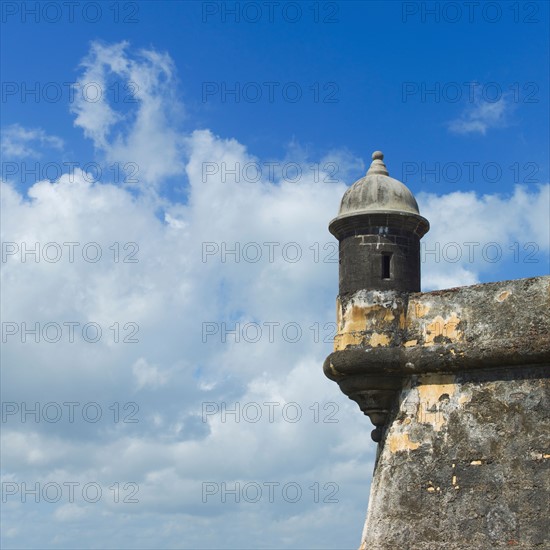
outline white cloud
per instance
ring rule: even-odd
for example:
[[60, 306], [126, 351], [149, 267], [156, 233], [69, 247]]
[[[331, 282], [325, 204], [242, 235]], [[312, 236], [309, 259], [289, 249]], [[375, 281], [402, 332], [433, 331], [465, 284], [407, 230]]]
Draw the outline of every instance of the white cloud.
[[164, 372], [156, 365], [151, 365], [143, 358], [139, 358], [132, 367], [132, 371], [136, 380], [138, 389], [150, 387], [151, 388], [157, 388], [166, 384], [169, 378], [168, 374]]
[[448, 128], [452, 133], [463, 134], [472, 134], [476, 133], [485, 135], [489, 129], [500, 128], [507, 125], [509, 116], [513, 106], [508, 95], [503, 95], [498, 100], [490, 102], [486, 100], [478, 99], [466, 108], [459, 118], [453, 120], [448, 123]]
[[2, 129], [0, 141], [1, 147], [1, 153], [4, 159], [14, 160], [28, 158], [38, 158], [42, 156], [42, 149], [53, 149], [61, 151], [64, 146], [63, 140], [57, 136], [49, 135], [41, 128], [26, 128], [18, 124], [12, 124]]
[[550, 234], [550, 222], [548, 215], [550, 204], [550, 185], [546, 184], [531, 191], [522, 186], [516, 186], [512, 195], [487, 194], [480, 196], [473, 192], [455, 192], [440, 196], [430, 193], [422, 193], [417, 196], [422, 214], [430, 221], [431, 229], [422, 239], [423, 255], [423, 288], [428, 289], [439, 289], [478, 283], [483, 274], [505, 261], [518, 262], [527, 256], [526, 250], [536, 252], [532, 257], [538, 263], [548, 257]]
[[73, 504], [64, 504], [56, 509], [54, 513], [54, 517], [57, 521], [64, 522], [69, 522], [83, 518], [86, 514], [86, 510], [81, 506]]
[[[24, 196], [8, 183], [4, 185], [3, 240], [19, 243], [78, 242], [74, 262], [20, 261], [21, 255], [8, 258], [2, 274], [10, 284], [10, 299], [4, 304], [5, 319], [21, 320], [98, 322], [105, 336], [97, 343], [22, 344], [16, 337], [7, 344], [4, 359], [11, 400], [19, 402], [67, 401], [98, 402], [103, 408], [103, 420], [96, 425], [78, 420], [73, 427], [62, 423], [19, 426], [20, 432], [5, 430], [4, 437], [11, 450], [3, 459], [7, 470], [48, 479], [59, 466], [80, 476], [57, 474], [56, 479], [81, 479], [84, 473], [107, 488], [115, 482], [137, 481], [140, 487], [140, 513], [148, 515], [160, 510], [160, 518], [149, 517], [149, 522], [172, 524], [182, 512], [196, 519], [213, 514], [224, 517], [221, 538], [209, 538], [212, 547], [229, 535], [239, 540], [233, 525], [247, 521], [255, 535], [251, 545], [259, 545], [264, 537], [260, 527], [278, 516], [285, 525], [285, 541], [306, 540], [307, 525], [318, 504], [306, 498], [314, 481], [338, 483], [337, 462], [349, 460], [352, 447], [332, 465], [318, 458], [344, 442], [340, 424], [323, 424], [325, 401], [339, 402], [338, 420], [363, 431], [366, 450], [370, 428], [354, 404], [341, 395], [322, 374], [322, 362], [331, 345], [315, 341], [310, 326], [320, 324], [321, 339], [331, 334], [322, 327], [333, 320], [333, 305], [336, 292], [336, 264], [314, 262], [309, 248], [315, 241], [332, 242], [325, 225], [334, 214], [345, 185], [316, 182], [313, 172], [296, 184], [263, 180], [257, 184], [202, 180], [201, 165], [207, 160], [245, 163], [252, 158], [243, 145], [202, 130], [187, 137], [190, 192], [188, 205], [164, 203], [166, 224], [155, 215], [160, 203], [146, 195], [139, 197], [113, 185], [90, 183], [79, 172], [55, 182], [39, 181]], [[300, 483], [305, 496], [292, 521], [280, 494], [276, 502], [242, 509], [211, 499], [206, 506], [202, 501], [202, 483], [209, 480], [231, 483]], [[266, 255], [257, 263], [222, 261], [219, 254], [202, 262], [202, 244], [205, 240], [219, 243], [278, 242], [277, 254], [272, 264]], [[258, 343], [220, 341], [220, 335], [203, 343], [202, 323], [206, 321], [228, 324], [254, 322], [265, 328]], [[202, 401], [227, 404], [228, 409], [256, 402], [264, 409], [261, 423], [222, 421], [219, 416], [202, 421]], [[278, 330], [270, 343], [264, 323], [299, 323], [303, 334], [298, 343], [286, 342]], [[109, 422], [114, 402], [139, 404], [138, 425]], [[112, 243], [121, 243], [139, 243], [138, 264], [113, 263]], [[193, 533], [167, 528], [154, 533], [154, 545], [173, 545], [185, 538], [200, 541]], [[139, 324], [138, 344], [113, 343], [112, 325], [118, 321], [123, 339], [125, 321]], [[303, 260], [290, 264], [280, 255], [283, 244], [296, 240], [303, 253]], [[96, 264], [82, 260], [83, 243], [98, 242], [104, 254]], [[284, 404], [297, 401], [304, 419], [293, 425], [281, 416]], [[278, 402], [274, 423], [267, 421], [264, 402]], [[328, 546], [338, 544], [332, 528], [325, 526]], [[315, 424], [310, 407], [320, 402], [320, 421]], [[62, 510], [54, 517], [69, 521], [71, 515]], [[364, 509], [358, 510], [355, 524], [360, 524]], [[147, 531], [145, 522], [133, 526]]]
[[109, 45], [93, 42], [88, 55], [81, 64], [83, 71], [76, 85], [75, 101], [70, 107], [76, 116], [75, 125], [82, 128], [86, 136], [92, 139], [95, 147], [110, 162], [118, 162], [123, 169], [128, 167], [129, 179], [138, 180], [141, 187], [159, 185], [165, 178], [183, 173], [184, 168], [182, 135], [176, 130], [182, 115], [182, 106], [175, 96], [175, 81], [173, 61], [168, 55], [151, 50], [141, 50], [132, 56], [128, 52], [129, 44], [125, 42]]

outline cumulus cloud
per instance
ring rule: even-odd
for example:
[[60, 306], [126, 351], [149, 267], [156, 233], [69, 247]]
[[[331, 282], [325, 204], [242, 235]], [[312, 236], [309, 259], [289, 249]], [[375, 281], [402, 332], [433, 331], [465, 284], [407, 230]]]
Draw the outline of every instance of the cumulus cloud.
[[423, 215], [429, 219], [431, 228], [422, 241], [423, 283], [425, 289], [440, 289], [477, 283], [484, 274], [506, 261], [515, 262], [525, 259], [527, 249], [534, 254], [532, 259], [537, 263], [546, 261], [550, 246], [550, 221], [548, 215], [550, 204], [550, 185], [546, 184], [530, 190], [523, 186], [516, 186], [513, 193], [509, 196], [494, 194], [479, 195], [474, 192], [455, 192], [440, 196], [432, 193], [420, 193], [417, 197]]
[[95, 147], [110, 162], [117, 162], [132, 174], [132, 181], [137, 179], [140, 186], [157, 186], [168, 177], [182, 174], [184, 167], [182, 154], [183, 140], [177, 128], [182, 115], [182, 106], [175, 96], [175, 79], [173, 62], [169, 55], [152, 50], [143, 50], [130, 54], [128, 43], [107, 44], [92, 42], [88, 56], [81, 62], [82, 72], [75, 85], [75, 100], [70, 107], [75, 116], [75, 125], [83, 130], [85, 135], [92, 139]]
[[[221, 539], [171, 527], [185, 516], [194, 522], [215, 515], [223, 537], [239, 537], [233, 525], [244, 522], [251, 527], [250, 546], [261, 546], [265, 536], [264, 524], [278, 522], [282, 529], [271, 529], [271, 539], [305, 546], [311, 517], [331, 511], [324, 485], [338, 488], [338, 498], [355, 525], [361, 523], [364, 505], [353, 511], [357, 490], [352, 479], [340, 480], [336, 463], [347, 464], [358, 450], [347, 447], [341, 422], [363, 434], [362, 453], [368, 453], [369, 426], [350, 401], [338, 394], [320, 372], [323, 359], [330, 351], [337, 263], [324, 263], [327, 219], [333, 216], [345, 187], [308, 173], [297, 182], [265, 176], [257, 183], [224, 179], [219, 174], [206, 181], [201, 170], [205, 162], [258, 162], [241, 143], [217, 137], [207, 130], [186, 135], [186, 172], [190, 182], [188, 204], [163, 201], [164, 215], [158, 216], [159, 201], [110, 184], [91, 183], [81, 171], [53, 182], [39, 181], [24, 193], [8, 182], [3, 184], [3, 239], [19, 247], [4, 263], [3, 278], [10, 283], [10, 297], [4, 305], [4, 319], [20, 323], [78, 323], [72, 344], [66, 332], [56, 344], [31, 336], [23, 344], [20, 332], [9, 340], [4, 349], [4, 387], [10, 387], [9, 400], [16, 403], [77, 402], [75, 423], [20, 422], [20, 412], [9, 419], [2, 437], [10, 451], [4, 455], [4, 468], [18, 473], [17, 479], [98, 482], [107, 496], [113, 483], [138, 482], [140, 502], [132, 508], [111, 506], [107, 500], [96, 505], [105, 515], [137, 509], [149, 519], [138, 521], [150, 545], [220, 546]], [[55, 532], [55, 525], [79, 522], [79, 531], [96, 541], [95, 512], [82, 518], [62, 500], [51, 524], [46, 511], [34, 523], [60, 545], [70, 546], [71, 536]], [[259, 505], [223, 504], [220, 492], [203, 502], [203, 483], [258, 484], [265, 492]], [[281, 492], [271, 504], [265, 483], [281, 486], [298, 483], [303, 496], [291, 514]], [[259, 246], [263, 257], [256, 263], [222, 252], [222, 246], [243, 248], [248, 242]], [[26, 253], [38, 243], [61, 243], [61, 257], [51, 262]], [[81, 329], [86, 322], [101, 326], [103, 337], [96, 343], [87, 342]], [[97, 403], [103, 414], [96, 424], [81, 415], [85, 403]], [[323, 528], [327, 547], [338, 545], [338, 534], [326, 524]], [[127, 243], [138, 244], [137, 263], [123, 263], [135, 247], [124, 248]], [[256, 423], [242, 418], [241, 413], [250, 417], [259, 406], [263, 417]], [[89, 242], [98, 244], [103, 256], [96, 262], [93, 247], [82, 253]], [[214, 243], [219, 252], [205, 258], [204, 243]], [[128, 323], [139, 327], [134, 343], [123, 341], [133, 333]], [[137, 424], [123, 422], [134, 418], [131, 403], [138, 404]], [[146, 523], [163, 525], [159, 531], [147, 533]], [[335, 465], [317, 457], [330, 455], [335, 448]], [[309, 487], [320, 482], [321, 502]], [[17, 510], [11, 517], [16, 525], [26, 517]], [[302, 257], [292, 262], [288, 242]], [[213, 323], [215, 334], [205, 334], [204, 323]], [[251, 342], [254, 326], [262, 332], [257, 342]], [[322, 422], [335, 411], [338, 424]], [[65, 242], [75, 243], [71, 262]], [[275, 403], [273, 422], [265, 403]], [[119, 422], [114, 424], [114, 403], [118, 403]], [[205, 403], [217, 410], [206, 418]], [[273, 259], [264, 243], [273, 243]], [[56, 248], [48, 248], [49, 257], [55, 257]], [[298, 410], [301, 419], [292, 422]]]

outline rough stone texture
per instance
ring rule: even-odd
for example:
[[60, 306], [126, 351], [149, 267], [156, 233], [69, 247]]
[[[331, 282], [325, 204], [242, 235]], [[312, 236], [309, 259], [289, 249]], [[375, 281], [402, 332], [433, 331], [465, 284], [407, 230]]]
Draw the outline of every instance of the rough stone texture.
[[550, 510], [549, 460], [550, 406], [550, 277], [538, 277], [423, 293], [365, 290], [338, 297], [335, 351], [325, 360], [325, 372], [379, 426], [376, 438], [380, 443], [361, 549], [368, 550], [423, 549], [482, 550], [503, 547], [528, 549], [550, 548], [548, 521]]
[[[420, 290], [420, 238], [427, 229], [427, 225], [420, 216], [382, 213], [335, 219], [330, 228], [339, 238], [339, 283], [340, 295], [350, 294], [362, 289], [399, 290], [412, 292]], [[387, 277], [383, 271], [383, 256], [388, 256], [389, 262]]]
[[335, 352], [326, 359], [325, 372], [330, 378], [337, 379], [339, 375], [361, 374], [369, 372], [410, 374], [439, 371], [459, 371], [465, 368], [485, 368], [492, 365], [515, 364], [527, 364], [531, 362], [543, 362], [550, 357], [550, 277], [546, 276], [469, 286], [424, 293], [409, 293], [390, 291], [359, 291], [349, 296], [339, 296], [337, 300], [337, 333], [335, 339]]
[[550, 453], [547, 436], [550, 432], [549, 367], [523, 367], [491, 369], [452, 375], [425, 375], [408, 377], [399, 399], [399, 403], [379, 456], [371, 491], [369, 510], [361, 547], [366, 550], [414, 549], [487, 550], [500, 547], [529, 549], [550, 548], [550, 538], [548, 521], [550, 510]]

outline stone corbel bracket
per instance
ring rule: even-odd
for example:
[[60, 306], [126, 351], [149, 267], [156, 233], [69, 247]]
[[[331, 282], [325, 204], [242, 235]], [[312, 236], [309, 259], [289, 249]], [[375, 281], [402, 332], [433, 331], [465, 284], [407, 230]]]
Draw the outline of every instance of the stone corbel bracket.
[[503, 369], [513, 365], [535, 366], [550, 363], [550, 276], [475, 285], [425, 293], [408, 293], [393, 291], [360, 291], [337, 298], [337, 331], [333, 352], [324, 363], [325, 376], [338, 383], [341, 390], [351, 399], [355, 401], [376, 427], [372, 434], [373, 441], [382, 442], [386, 426], [391, 422], [391, 415], [406, 377], [422, 374], [462, 372], [466, 370], [496, 367]]

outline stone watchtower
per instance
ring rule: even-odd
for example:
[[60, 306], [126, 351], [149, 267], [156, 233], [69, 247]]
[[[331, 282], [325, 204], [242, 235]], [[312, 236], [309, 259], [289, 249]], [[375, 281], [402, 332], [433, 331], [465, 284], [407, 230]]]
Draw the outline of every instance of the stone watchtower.
[[484, 284], [424, 293], [420, 293], [420, 239], [430, 229], [408, 187], [389, 176], [381, 152], [375, 152], [370, 170], [344, 193], [338, 216], [330, 222], [329, 230], [340, 242], [339, 295], [337, 299], [337, 331], [333, 352], [325, 361], [324, 372], [370, 418], [375, 427], [371, 435], [378, 448], [367, 516], [360, 547], [365, 550], [473, 550], [489, 550], [495, 548], [550, 549], [550, 453], [549, 444], [550, 422], [550, 276]]

